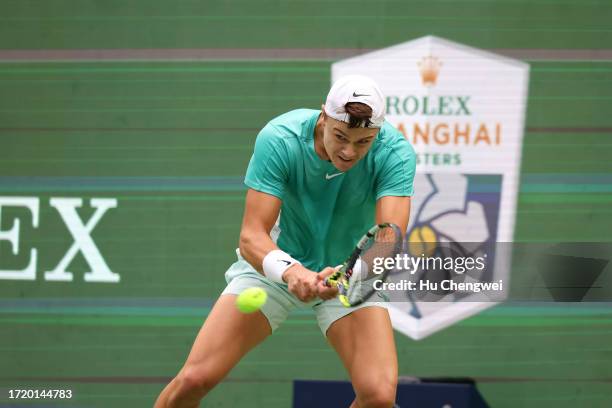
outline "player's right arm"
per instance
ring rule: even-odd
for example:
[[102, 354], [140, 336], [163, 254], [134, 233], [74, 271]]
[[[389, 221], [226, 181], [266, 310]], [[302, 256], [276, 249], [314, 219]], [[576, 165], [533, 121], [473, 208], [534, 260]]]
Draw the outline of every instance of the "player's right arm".
[[[317, 279], [321, 275], [327, 276], [328, 271], [322, 271], [319, 275], [297, 263], [282, 271], [282, 263], [278, 264], [275, 257], [266, 258], [272, 251], [279, 249], [270, 237], [270, 232], [279, 215], [282, 201], [291, 178], [291, 173], [294, 166], [295, 154], [291, 147], [290, 142], [286, 141], [278, 127], [268, 123], [260, 132], [257, 137], [253, 154], [249, 164], [245, 178], [245, 183], [249, 189], [247, 193], [243, 223], [241, 231], [239, 248], [242, 256], [256, 269], [265, 276], [272, 280], [277, 281], [281, 279], [288, 284], [288, 290], [301, 300], [306, 301], [318, 296], [325, 299], [335, 295], [317, 286]], [[264, 272], [264, 263], [267, 268]], [[272, 255], [280, 253], [275, 251]], [[286, 254], [290, 258], [292, 254]], [[276, 266], [270, 270], [270, 266]]]
[[262, 274], [262, 267], [263, 259], [269, 252], [278, 248], [272, 240], [270, 236], [270, 232], [277, 220], [282, 202], [278, 197], [251, 189], [247, 190], [244, 215], [240, 234], [239, 247], [241, 256]]
[[[281, 200], [273, 195], [249, 189], [246, 198], [244, 217], [241, 229], [239, 245], [241, 256], [263, 275], [263, 261], [267, 254], [274, 250], [279, 249], [269, 235], [278, 217], [281, 205]], [[318, 296], [324, 299], [329, 299], [335, 296], [335, 290], [323, 287], [318, 284], [324, 276], [316, 273], [297, 263], [285, 270], [282, 276], [283, 281], [288, 284], [288, 290], [302, 301], [309, 301]], [[331, 271], [322, 271], [325, 276]]]

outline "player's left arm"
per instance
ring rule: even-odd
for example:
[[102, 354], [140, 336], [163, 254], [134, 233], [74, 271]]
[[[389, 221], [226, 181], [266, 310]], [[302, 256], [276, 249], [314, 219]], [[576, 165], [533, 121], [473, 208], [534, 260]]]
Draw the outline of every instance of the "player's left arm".
[[376, 155], [375, 162], [378, 170], [375, 189], [377, 201], [375, 219], [378, 224], [386, 222], [396, 224], [405, 235], [408, 226], [411, 206], [411, 197], [414, 192], [413, 186], [416, 167], [416, 155], [412, 147], [397, 130], [390, 130], [396, 133], [392, 149], [379, 151], [383, 154]]
[[411, 197], [407, 196], [384, 196], [377, 199], [376, 206], [375, 222], [380, 223], [387, 222], [396, 224], [404, 234], [407, 228], [409, 220], [410, 211]]

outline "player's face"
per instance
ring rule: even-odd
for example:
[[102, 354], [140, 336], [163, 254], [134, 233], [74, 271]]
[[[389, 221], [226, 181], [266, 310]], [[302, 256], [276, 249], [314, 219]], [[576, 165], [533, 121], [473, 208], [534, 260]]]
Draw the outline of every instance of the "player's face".
[[323, 143], [327, 154], [333, 165], [340, 171], [344, 172], [348, 170], [367, 154], [377, 134], [379, 129], [375, 128], [348, 128], [347, 123], [326, 116], [325, 121], [323, 137]]

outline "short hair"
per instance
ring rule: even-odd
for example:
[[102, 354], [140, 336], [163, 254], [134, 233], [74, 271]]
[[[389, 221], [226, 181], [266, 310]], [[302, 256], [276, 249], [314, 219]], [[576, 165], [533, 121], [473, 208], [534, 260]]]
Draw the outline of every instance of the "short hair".
[[364, 103], [356, 102], [350, 102], [345, 105], [345, 110], [349, 117], [348, 124], [348, 128], [354, 128], [369, 127], [371, 123], [372, 112], [372, 108]]

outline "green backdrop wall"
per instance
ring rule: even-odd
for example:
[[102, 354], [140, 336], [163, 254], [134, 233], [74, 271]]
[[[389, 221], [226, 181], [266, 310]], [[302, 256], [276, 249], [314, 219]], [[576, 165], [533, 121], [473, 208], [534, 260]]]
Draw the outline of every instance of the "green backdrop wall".
[[[223, 273], [235, 256], [245, 191], [241, 182], [257, 131], [271, 118], [292, 108], [320, 106], [329, 86], [332, 61], [431, 34], [520, 58], [532, 64], [515, 239], [519, 241], [610, 241], [612, 218], [612, 2], [547, 0], [385, 1], [185, 1], [3, 0], [0, 4], [0, 197], [27, 196], [40, 198], [40, 224], [33, 229], [30, 212], [22, 208], [3, 207], [0, 230], [9, 230], [15, 217], [21, 221], [19, 254], [14, 254], [8, 241], [0, 241], [0, 269], [25, 268], [32, 248], [39, 250], [35, 281], [1, 280], [0, 290], [0, 405], [13, 406], [6, 393], [7, 388], [71, 388], [76, 396], [71, 401], [53, 401], [48, 407], [148, 407], [181, 365], [210, 306], [225, 285]], [[401, 374], [419, 376], [473, 376], [492, 407], [606, 407], [612, 405], [612, 311], [606, 303], [533, 308], [499, 306], [417, 343], [397, 334]], [[202, 405], [209, 407], [288, 407], [291, 399], [292, 378], [346, 379], [340, 362], [323, 339], [309, 311], [294, 314], [273, 337], [247, 357]], [[84, 282], [88, 262], [79, 254], [70, 264], [73, 282], [46, 282], [43, 272], [53, 269], [74, 241], [58, 213], [50, 204], [50, 197], [80, 197], [85, 203], [79, 214], [86, 221], [93, 213], [90, 198], [113, 197], [119, 206], [107, 212], [91, 234], [110, 267], [122, 276], [120, 284]]]

